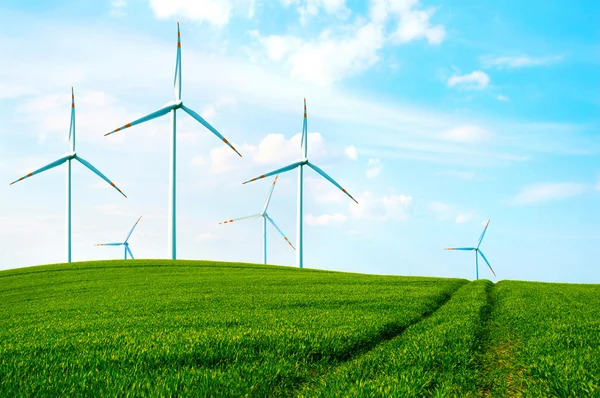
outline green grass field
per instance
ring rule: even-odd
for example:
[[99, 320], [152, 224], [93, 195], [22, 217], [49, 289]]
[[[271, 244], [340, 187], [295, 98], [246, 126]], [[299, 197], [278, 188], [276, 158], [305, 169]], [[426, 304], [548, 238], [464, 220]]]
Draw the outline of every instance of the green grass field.
[[362, 275], [260, 265], [193, 261], [122, 260], [40, 266], [0, 272], [0, 396], [52, 395], [57, 396], [104, 395], [116, 396], [183, 395], [226, 397], [257, 396], [363, 396], [600, 396], [600, 286], [533, 283], [505, 281], [496, 284], [453, 279]]

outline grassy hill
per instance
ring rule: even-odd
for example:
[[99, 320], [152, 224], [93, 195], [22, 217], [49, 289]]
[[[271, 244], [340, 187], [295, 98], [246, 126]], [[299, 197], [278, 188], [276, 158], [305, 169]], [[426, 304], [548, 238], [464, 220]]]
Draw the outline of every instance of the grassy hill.
[[469, 282], [461, 279], [362, 275], [249, 264], [158, 260], [119, 260], [40, 266], [0, 272], [0, 396], [154, 395], [245, 396], [518, 396], [600, 396], [600, 286], [555, 284], [503, 281], [495, 285], [488, 281]]

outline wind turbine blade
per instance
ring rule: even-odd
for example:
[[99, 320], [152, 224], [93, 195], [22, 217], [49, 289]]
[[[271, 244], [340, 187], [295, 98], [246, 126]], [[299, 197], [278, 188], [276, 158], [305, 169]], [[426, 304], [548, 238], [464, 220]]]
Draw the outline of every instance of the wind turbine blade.
[[332, 178], [328, 175], [321, 169], [313, 164], [309, 162], [306, 164], [310, 167], [341, 190], [344, 193], [348, 196], [355, 202], [358, 204], [358, 202], [354, 199], [350, 193], [349, 193], [340, 185]]
[[213, 127], [205, 120], [201, 116], [191, 109], [182, 104], [181, 108], [191, 116], [203, 125], [215, 135], [219, 138], [238, 154], [241, 158], [242, 156], [228, 140], [224, 137]]
[[459, 250], [472, 251], [477, 249], [475, 248], [446, 248], [443, 250]]
[[120, 246], [124, 244], [125, 243], [105, 243], [101, 244], [96, 244], [93, 246]]
[[303, 127], [301, 141], [301, 148], [303, 155], [304, 158], [307, 158], [307, 144], [308, 146], [307, 139], [307, 113], [306, 98], [304, 98], [304, 110]]
[[488, 220], [484, 229], [481, 235], [477, 245], [477, 247], [478, 249], [482, 241], [487, 230], [489, 224], [491, 220]]
[[140, 216], [134, 225], [131, 229], [126, 238], [124, 242], [127, 242], [133, 231], [138, 224], [142, 217], [143, 216]]
[[275, 223], [270, 216], [268, 216], [265, 212], [265, 216], [269, 222], [273, 225], [284, 239], [295, 251], [296, 249], [286, 236], [282, 231]]
[[263, 213], [266, 212], [267, 209], [270, 202], [271, 197], [275, 187], [278, 177], [278, 175], [277, 175], [274, 180], [272, 184], [271, 188], [268, 195], [263, 209]]
[[221, 222], [219, 222], [219, 226], [221, 224], [225, 224], [243, 220], [250, 219], [258, 218], [262, 217], [262, 214], [257, 214], [255, 215], [247, 216], [235, 219], [232, 219]]
[[76, 159], [85, 166], [105, 181], [114, 188], [125, 197], [127, 198], [127, 196], [111, 181], [103, 174], [97, 169], [87, 161], [80, 157], [80, 156], [76, 155], [75, 158]]
[[64, 156], [53, 162], [30, 173], [10, 183], [10, 185], [14, 184], [27, 178], [58, 166], [62, 164], [68, 160], [73, 158], [75, 156], [71, 154], [68, 155]]
[[281, 168], [271, 172], [265, 174], [247, 181], [242, 183], [244, 184], [255, 181], [259, 179], [260, 179], [274, 175], [280, 174], [287, 171], [294, 169], [299, 166], [306, 163], [305, 161], [300, 161]]
[[126, 249], [129, 254], [131, 258], [131, 259], [135, 259], [133, 255], [131, 250], [130, 249], [128, 245], [126, 248]]
[[72, 86], [72, 99], [71, 116], [69, 132], [69, 143], [71, 152], [75, 152], [75, 138], [76, 140], [75, 131], [75, 109], [74, 94], [74, 90]]
[[172, 110], [177, 108], [177, 104], [170, 104], [150, 114], [140, 118], [123, 126], [116, 129], [104, 135], [107, 136], [124, 129], [129, 128], [133, 126], [159, 117], [164, 115], [168, 113]]
[[182, 86], [181, 77], [181, 47], [180, 32], [179, 23], [177, 23], [177, 48], [176, 65], [174, 81], [174, 91], [176, 99], [181, 100], [181, 84]]
[[478, 253], [481, 254], [482, 257], [496, 278], [496, 275], [489, 262], [481, 250], [478, 250]]

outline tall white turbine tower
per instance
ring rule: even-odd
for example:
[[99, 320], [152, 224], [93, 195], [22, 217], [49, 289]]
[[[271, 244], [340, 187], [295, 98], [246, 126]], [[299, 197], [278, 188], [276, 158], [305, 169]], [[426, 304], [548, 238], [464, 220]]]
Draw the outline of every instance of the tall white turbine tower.
[[298, 168], [298, 201], [297, 224], [297, 264], [299, 268], [303, 268], [303, 166], [307, 166], [311, 168], [338, 188], [355, 202], [358, 203], [343, 187], [321, 169], [308, 160], [308, 144], [307, 121], [307, 116], [306, 99], [304, 99], [304, 113], [303, 128], [301, 140], [301, 146], [302, 158], [297, 162], [252, 179], [243, 183], [244, 184]]
[[15, 183], [47, 170], [51, 169], [65, 163], [67, 164], [66, 173], [67, 177], [66, 190], [66, 252], [67, 262], [70, 263], [72, 259], [71, 240], [71, 161], [75, 159], [108, 183], [124, 196], [127, 197], [120, 189], [103, 174], [91, 164], [79, 156], [75, 151], [76, 145], [75, 111], [74, 91], [72, 87], [72, 96], [71, 117], [69, 133], [69, 152], [57, 160], [49, 164], [26, 175], [11, 183], [11, 185]]
[[170, 171], [169, 202], [169, 247], [172, 259], [176, 260], [176, 110], [180, 108], [204, 126], [231, 148], [241, 157], [242, 156], [233, 146], [229, 141], [225, 138], [213, 127], [197, 113], [183, 104], [181, 97], [182, 82], [181, 77], [181, 45], [179, 23], [177, 25], [178, 33], [176, 65], [174, 83], [174, 88], [175, 100], [166, 104], [159, 110], [118, 128], [115, 130], [106, 134], [106, 136], [128, 128], [170, 113], [172, 126], [171, 133]]

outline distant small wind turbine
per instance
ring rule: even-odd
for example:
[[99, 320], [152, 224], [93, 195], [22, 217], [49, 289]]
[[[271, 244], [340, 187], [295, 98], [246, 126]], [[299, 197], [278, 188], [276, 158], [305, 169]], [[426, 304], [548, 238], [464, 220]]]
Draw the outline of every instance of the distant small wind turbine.
[[104, 180], [124, 196], [127, 197], [120, 189], [103, 174], [91, 164], [78, 155], [75, 150], [76, 145], [75, 112], [74, 91], [72, 87], [72, 100], [71, 115], [69, 135], [69, 144], [70, 152], [69, 152], [57, 160], [18, 179], [10, 184], [10, 185], [40, 173], [58, 166], [66, 162], [67, 164], [66, 220], [66, 246], [67, 262], [71, 263], [71, 176], [71, 160], [77, 160], [82, 164]]
[[261, 213], [253, 215], [225, 221], [218, 224], [224, 224], [231, 223], [237, 221], [259, 218], [263, 218], [263, 258], [264, 264], [267, 264], [267, 220], [273, 225], [289, 245], [296, 251], [295, 247], [291, 243], [286, 236], [273, 220], [267, 213], [267, 209], [278, 178], [278, 176], [276, 176], [273, 182], [262, 211]]
[[169, 191], [170, 195], [169, 199], [169, 246], [171, 253], [171, 259], [176, 260], [176, 110], [181, 109], [187, 113], [193, 118], [203, 125], [232, 149], [241, 157], [242, 156], [233, 146], [230, 142], [226, 139], [213, 127], [197, 113], [183, 104], [181, 98], [182, 83], [181, 76], [181, 45], [179, 23], [177, 24], [178, 34], [176, 64], [174, 83], [174, 88], [175, 100], [166, 104], [160, 109], [150, 114], [145, 116], [105, 134], [106, 136], [144, 122], [160, 117], [169, 113], [171, 114], [171, 126], [172, 124], [170, 143], [171, 143], [170, 162], [170, 180]]
[[123, 243], [112, 243], [96, 244], [93, 246], [124, 246], [124, 259], [126, 260], [129, 252], [131, 259], [135, 259], [129, 247], [128, 239], [129, 239], [133, 231], [138, 224], [142, 217], [141, 215], [131, 229]]
[[496, 275], [490, 264], [487, 259], [483, 253], [479, 248], [482, 241], [487, 230], [490, 221], [489, 219], [480, 237], [476, 248], [447, 248], [443, 250], [456, 250], [471, 251], [475, 251], [476, 263], [476, 278], [478, 281], [478, 255], [481, 255], [484, 260], [496, 278]]
[[298, 177], [298, 201], [297, 224], [297, 264], [299, 268], [303, 268], [303, 180], [303, 166], [307, 165], [338, 188], [355, 202], [358, 203], [343, 187], [321, 169], [309, 161], [307, 157], [308, 142], [307, 123], [307, 116], [306, 99], [304, 99], [304, 113], [303, 128], [301, 142], [302, 159], [299, 161], [271, 172], [252, 179], [243, 183], [244, 184], [298, 168], [299, 172]]

